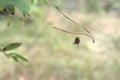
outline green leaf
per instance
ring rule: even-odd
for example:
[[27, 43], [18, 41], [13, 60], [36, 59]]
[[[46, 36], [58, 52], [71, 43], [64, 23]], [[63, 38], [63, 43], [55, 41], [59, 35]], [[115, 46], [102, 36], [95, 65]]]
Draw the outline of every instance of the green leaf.
[[16, 61], [22, 60], [23, 61], [28, 61], [26, 58], [21, 55], [20, 55], [16, 53], [9, 53], [9, 57], [10, 56]]
[[15, 56], [11, 56], [13, 60], [19, 62], [18, 58]]
[[8, 16], [14, 15], [15, 9], [16, 8], [12, 5], [8, 5], [3, 8], [5, 9], [0, 10], [0, 14], [3, 15], [10, 15]]
[[12, 50], [17, 48], [22, 44], [20, 43], [16, 43], [18, 42], [9, 44], [2, 49], [3, 51], [7, 51]]
[[3, 10], [6, 6], [10, 7], [8, 6], [11, 5], [15, 6], [21, 11], [23, 15], [26, 15], [28, 13], [29, 7], [28, 7], [26, 3], [25, 5], [25, 0], [0, 0], [0, 10]]
[[15, 6], [13, 5], [9, 5], [8, 8], [9, 14], [10, 14], [14, 15], [15, 11]]

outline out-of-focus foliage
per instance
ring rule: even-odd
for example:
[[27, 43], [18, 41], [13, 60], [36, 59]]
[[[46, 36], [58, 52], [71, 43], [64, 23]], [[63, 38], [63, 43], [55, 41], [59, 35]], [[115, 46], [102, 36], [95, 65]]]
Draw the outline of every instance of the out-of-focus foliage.
[[61, 4], [62, 6], [63, 4], [63, 7], [71, 11], [74, 10], [72, 11], [77, 10], [78, 10], [86, 12], [103, 12], [104, 11], [110, 13], [110, 12], [114, 12], [118, 14], [119, 14], [120, 10], [120, 0], [74, 0], [76, 1], [70, 0], [60, 0]]
[[[8, 7], [15, 6], [21, 11], [23, 15], [27, 14], [29, 9], [27, 3], [26, 5], [25, 0], [0, 0], [0, 10], [2, 10], [6, 7]], [[11, 7], [13, 8], [15, 7]]]
[[[119, 7], [114, 8], [110, 6], [108, 11], [103, 7], [111, 1], [116, 1], [118, 0], [96, 0], [96, 5], [94, 2], [88, 3], [89, 1], [94, 1], [92, 0], [47, 0], [45, 1], [50, 2], [50, 6], [48, 7], [44, 2], [40, 2], [37, 0], [35, 0], [34, 5], [32, 5], [30, 15], [31, 16], [22, 18], [22, 22], [14, 17], [12, 20], [11, 25], [8, 27], [6, 24], [4, 17], [0, 17], [0, 26], [1, 24], [0, 35], [1, 39], [0, 40], [0, 47], [7, 45], [8, 43], [15, 42], [22, 42], [22, 43], [21, 47], [15, 50], [15, 52], [21, 52], [26, 53], [21, 55], [26, 56], [30, 60], [26, 63], [22, 62], [17, 63], [11, 59], [7, 59], [3, 54], [0, 54], [0, 80], [120, 80], [120, 62], [119, 55], [120, 57], [119, 50], [119, 43], [120, 27], [119, 29], [120, 24], [119, 22], [120, 20], [119, 15], [117, 18], [114, 14], [114, 11], [119, 11]], [[94, 45], [88, 38], [82, 36], [76, 35], [70, 35], [54, 29], [52, 28], [54, 25], [63, 29], [69, 30], [75, 32], [82, 32], [82, 30], [75, 25], [68, 21], [52, 6], [57, 5], [65, 12], [66, 16], [67, 15], [77, 22], [81, 25], [89, 29], [93, 35], [96, 41]], [[75, 36], [80, 36], [81, 42], [78, 49], [77, 45], [73, 45]], [[119, 1], [118, 2], [114, 2], [111, 6], [119, 5]], [[14, 54], [13, 54], [10, 50], [12, 56], [18, 56]], [[104, 14], [97, 14], [100, 12], [104, 12]], [[17, 59], [19, 60], [23, 59], [21, 57]], [[16, 57], [14, 59], [17, 61]], [[88, 5], [89, 3], [89, 7], [87, 7]], [[90, 4], [94, 4], [94, 6], [92, 5]], [[109, 2], [104, 2], [107, 1]], [[85, 12], [87, 13], [82, 13]], [[90, 13], [92, 14], [87, 14]]]

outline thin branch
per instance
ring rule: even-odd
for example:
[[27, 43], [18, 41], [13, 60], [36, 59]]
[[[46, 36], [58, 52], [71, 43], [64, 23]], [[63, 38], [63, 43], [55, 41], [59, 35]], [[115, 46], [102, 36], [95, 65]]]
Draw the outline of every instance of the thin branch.
[[62, 15], [75, 24], [80, 27], [84, 29], [89, 35], [89, 38], [90, 36], [93, 40], [93, 44], [95, 41], [92, 35], [89, 30], [88, 30], [85, 28], [81, 26], [76, 22], [67, 16], [56, 6], [55, 7]]
[[77, 34], [82, 35], [83, 35], [91, 38], [94, 44], [94, 42], [95, 42], [93, 38], [93, 37], [90, 36], [90, 35], [82, 33], [76, 33], [68, 31], [55, 27], [52, 28], [54, 28], [61, 31], [66, 32], [64, 33], [74, 34], [79, 35]]

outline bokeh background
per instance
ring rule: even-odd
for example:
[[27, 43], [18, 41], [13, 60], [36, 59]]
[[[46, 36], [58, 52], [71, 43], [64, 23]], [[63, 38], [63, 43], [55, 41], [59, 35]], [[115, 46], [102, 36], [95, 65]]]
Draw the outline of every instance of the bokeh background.
[[[22, 42], [22, 46], [14, 51], [21, 54], [27, 58], [29, 62], [16, 62], [11, 59], [7, 59], [1, 52], [0, 57], [0, 80], [120, 80], [120, 24], [120, 0], [48, 0], [49, 6], [40, 0], [36, 0], [32, 6], [31, 5], [30, 16], [24, 17], [20, 15], [18, 9], [16, 9], [16, 17], [11, 18], [3, 16], [0, 16], [0, 48], [12, 42]], [[55, 26], [59, 28], [73, 32], [79, 32], [86, 33], [84, 30], [77, 26], [75, 24], [68, 20], [60, 13], [53, 7], [57, 5], [65, 14], [78, 23], [82, 26], [86, 28], [91, 32], [95, 39], [95, 43], [92, 43], [91, 39], [85, 36], [68, 34], [51, 27]], [[77, 45], [73, 45], [74, 40], [76, 36], [80, 36], [81, 41], [78, 49]], [[11, 21], [10, 27], [6, 22]]]

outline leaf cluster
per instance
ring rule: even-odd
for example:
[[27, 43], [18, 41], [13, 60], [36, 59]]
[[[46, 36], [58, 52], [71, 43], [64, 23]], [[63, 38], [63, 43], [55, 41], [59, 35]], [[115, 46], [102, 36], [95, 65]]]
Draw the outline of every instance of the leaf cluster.
[[[27, 4], [26, 5], [25, 0], [0, 0], [0, 11], [1, 13], [5, 13], [6, 11], [7, 14], [14, 13], [14, 8], [16, 7], [20, 10], [23, 15], [26, 15], [28, 12], [29, 8]], [[8, 9], [7, 10], [7, 8], [8, 8]]]
[[17, 61], [17, 62], [21, 60], [24, 61], [28, 61], [26, 58], [19, 54], [14, 52], [8, 52], [15, 49], [21, 46], [21, 43], [15, 42], [16, 43], [11, 43], [7, 45], [1, 49], [0, 50], [8, 59], [11, 58], [15, 61]]

